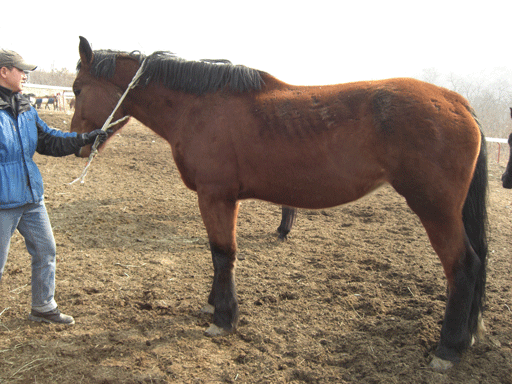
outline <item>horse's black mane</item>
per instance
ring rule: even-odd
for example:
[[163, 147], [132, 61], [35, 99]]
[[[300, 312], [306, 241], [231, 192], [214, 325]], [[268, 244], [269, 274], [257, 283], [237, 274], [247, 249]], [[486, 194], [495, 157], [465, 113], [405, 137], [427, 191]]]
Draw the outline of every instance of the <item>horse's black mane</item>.
[[[94, 51], [94, 55], [91, 72], [95, 77], [112, 78], [116, 67], [116, 59], [121, 55], [128, 56], [142, 63], [145, 58], [144, 68], [138, 84], [143, 87], [153, 82], [159, 83], [172, 90], [178, 90], [196, 94], [202, 94], [208, 92], [212, 92], [226, 88], [240, 92], [261, 89], [264, 82], [261, 76], [262, 72], [240, 65], [233, 65], [229, 60], [212, 60], [190, 61], [181, 58], [170, 52], [159, 51], [147, 56], [135, 51], [130, 53], [107, 50]], [[77, 66], [78, 71], [81, 66], [80, 61]]]

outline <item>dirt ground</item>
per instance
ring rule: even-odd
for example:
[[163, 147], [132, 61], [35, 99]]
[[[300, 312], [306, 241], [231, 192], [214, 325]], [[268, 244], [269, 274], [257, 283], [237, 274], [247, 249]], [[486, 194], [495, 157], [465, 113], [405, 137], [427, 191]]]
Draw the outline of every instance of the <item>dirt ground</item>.
[[[439, 337], [445, 302], [445, 281], [441, 266], [418, 220], [399, 195], [387, 187], [354, 204], [321, 211], [301, 210], [287, 242], [277, 240], [276, 230], [280, 220], [280, 207], [258, 201], [243, 201], [238, 224], [239, 261], [237, 265], [237, 285], [242, 317], [237, 334], [214, 339], [202, 335], [212, 317], [199, 311], [207, 300], [212, 278], [211, 257], [195, 194], [184, 187], [172, 160], [168, 144], [133, 120], [92, 163], [85, 184], [67, 185], [81, 174], [86, 159], [36, 157], [45, 181], [46, 200], [58, 248], [57, 287], [56, 299], [62, 311], [75, 317], [77, 323], [71, 327], [37, 324], [26, 320], [30, 309], [30, 262], [21, 235], [15, 234], [0, 291], [0, 383], [339, 383], [512, 383], [512, 239], [512, 191], [503, 189], [499, 180], [508, 159], [508, 148], [503, 147], [499, 163], [497, 159], [498, 144], [489, 143], [490, 187], [490, 244], [485, 338], [469, 350], [459, 365], [443, 375], [427, 368]], [[59, 112], [41, 111], [41, 116], [51, 125], [67, 131], [72, 116]]]

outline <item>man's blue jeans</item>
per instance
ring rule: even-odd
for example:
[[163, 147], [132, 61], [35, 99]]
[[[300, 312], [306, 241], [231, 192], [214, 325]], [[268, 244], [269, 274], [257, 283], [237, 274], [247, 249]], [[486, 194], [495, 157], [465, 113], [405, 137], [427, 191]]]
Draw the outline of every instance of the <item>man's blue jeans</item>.
[[32, 308], [40, 312], [46, 312], [55, 309], [57, 305], [54, 299], [55, 288], [56, 246], [49, 218], [43, 201], [38, 203], [28, 204], [20, 207], [9, 209], [0, 209], [0, 280], [1, 280], [10, 247], [11, 238], [17, 228], [24, 238], [27, 249], [32, 258], [32, 283]]

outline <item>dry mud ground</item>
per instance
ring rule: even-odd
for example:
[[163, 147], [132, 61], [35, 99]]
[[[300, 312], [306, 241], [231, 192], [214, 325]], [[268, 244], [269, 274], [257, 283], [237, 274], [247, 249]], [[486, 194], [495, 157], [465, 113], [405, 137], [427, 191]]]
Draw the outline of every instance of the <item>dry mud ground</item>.
[[[74, 327], [35, 324], [27, 321], [30, 305], [30, 262], [20, 234], [14, 236], [4, 278], [0, 285], [0, 383], [329, 383], [512, 383], [512, 302], [511, 277], [512, 191], [501, 188], [499, 179], [509, 157], [505, 147], [497, 164], [497, 144], [489, 142], [490, 188], [490, 255], [488, 265], [487, 336], [465, 354], [461, 363], [446, 374], [436, 373], [427, 368], [439, 337], [445, 302], [445, 279], [440, 265], [418, 220], [394, 191], [386, 187], [358, 203], [321, 211], [302, 210], [287, 242], [281, 242], [274, 235], [280, 220], [280, 208], [261, 201], [243, 201], [238, 226], [239, 261], [237, 268], [237, 283], [241, 309], [241, 322], [237, 334], [211, 339], [202, 334], [212, 318], [199, 310], [207, 300], [212, 278], [211, 257], [195, 194], [184, 187], [173, 163], [168, 144], [135, 121], [130, 123], [93, 162], [84, 185], [66, 185], [82, 173], [85, 159], [36, 157], [46, 183], [46, 200], [58, 247], [57, 290], [56, 298], [62, 310], [76, 318]], [[49, 111], [40, 113], [50, 125], [66, 130], [71, 116]]]

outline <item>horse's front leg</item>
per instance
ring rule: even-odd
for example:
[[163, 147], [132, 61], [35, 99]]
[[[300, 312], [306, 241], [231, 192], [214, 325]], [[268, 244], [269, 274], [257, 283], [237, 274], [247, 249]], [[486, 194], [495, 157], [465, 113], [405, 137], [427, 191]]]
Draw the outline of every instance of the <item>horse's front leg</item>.
[[213, 311], [213, 324], [207, 329], [206, 334], [210, 336], [217, 336], [231, 333], [235, 331], [239, 320], [239, 313], [234, 274], [236, 258], [236, 223], [239, 203], [235, 200], [229, 200], [205, 194], [198, 194], [201, 213], [208, 234], [211, 250], [214, 269], [214, 275], [212, 289], [208, 301], [208, 312]]

